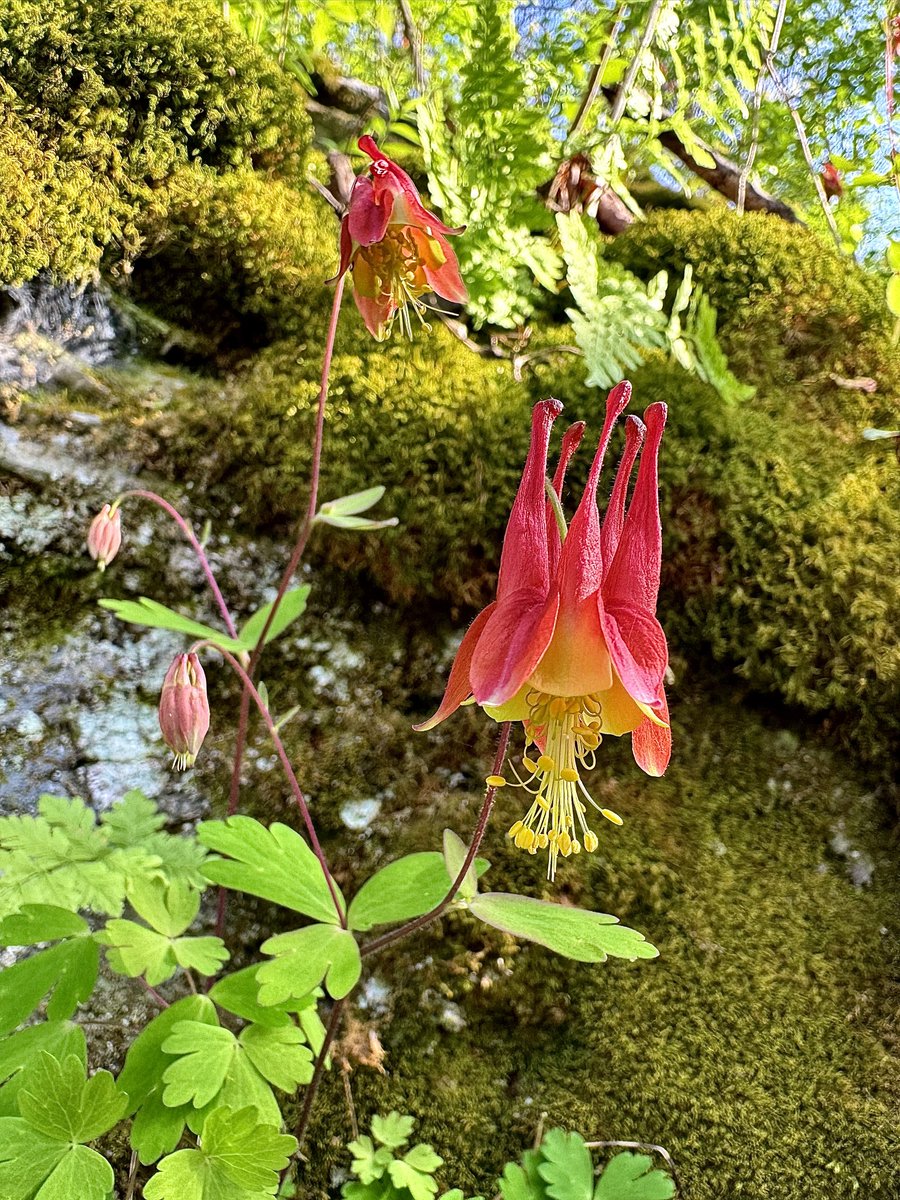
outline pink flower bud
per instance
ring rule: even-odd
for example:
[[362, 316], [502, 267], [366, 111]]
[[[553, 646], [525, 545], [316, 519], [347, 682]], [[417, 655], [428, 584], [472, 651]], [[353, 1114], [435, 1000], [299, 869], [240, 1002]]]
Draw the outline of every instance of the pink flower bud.
[[87, 538], [87, 547], [90, 555], [96, 561], [101, 572], [116, 557], [121, 545], [121, 534], [120, 511], [117, 505], [111, 511], [110, 504], [104, 504], [100, 512], [91, 523]]
[[162, 688], [159, 707], [159, 721], [164, 740], [175, 756], [173, 766], [178, 770], [183, 770], [193, 765], [208, 730], [210, 718], [205, 675], [197, 655], [183, 653], [176, 656], [166, 674]]

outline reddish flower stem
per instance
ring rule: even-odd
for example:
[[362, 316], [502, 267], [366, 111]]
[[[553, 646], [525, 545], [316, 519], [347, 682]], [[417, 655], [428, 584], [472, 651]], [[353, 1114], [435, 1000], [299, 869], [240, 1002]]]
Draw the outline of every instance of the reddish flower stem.
[[191, 649], [196, 652], [201, 647], [209, 645], [218, 650], [242, 680], [245, 689], [257, 707], [266, 725], [280, 760], [295, 800], [299, 808], [315, 855], [323, 872], [342, 929], [347, 927], [346, 917], [313, 823], [306, 800], [272, 717], [247, 672], [235, 656], [212, 643], [203, 641], [196, 643]]
[[298, 1143], [297, 1152], [301, 1151], [310, 1121], [314, 1102], [321, 1082], [329, 1052], [337, 1033], [342, 1015], [347, 1002], [346, 997], [335, 1002], [326, 1028], [325, 1037], [316, 1060], [313, 1076], [305, 1094], [303, 1107], [298, 1121], [295, 1133]]
[[187, 521], [169, 502], [152, 491], [136, 489], [122, 493], [119, 500], [130, 497], [146, 499], [154, 503], [164, 511], [176, 522], [195, 552], [224, 621], [229, 634], [233, 638], [237, 639], [237, 631], [230, 612], [219, 587], [204, 549]]
[[[314, 441], [309, 503], [298, 538], [281, 579], [274, 602], [248, 664], [248, 675], [252, 679], [270, 627], [305, 550], [313, 525], [317, 508], [325, 414], [331, 365], [344, 285], [344, 277], [340, 276], [336, 285], [323, 359]], [[249, 721], [250, 695], [246, 686], [242, 690], [227, 811], [228, 816], [234, 815], [239, 804], [240, 780]], [[224, 927], [227, 904], [227, 890], [221, 887], [218, 898], [216, 932], [221, 937]]]
[[[359, 948], [361, 956], [366, 957], [421, 929], [439, 917], [454, 899], [475, 858], [484, 836], [493, 806], [497, 790], [496, 786], [488, 785], [478, 822], [462, 866], [454, 882], [442, 900], [430, 911], [395, 930], [389, 931]], [[510, 736], [511, 722], [504, 722], [501, 727], [496, 754], [491, 774], [496, 776], [501, 773], [507, 752]]]

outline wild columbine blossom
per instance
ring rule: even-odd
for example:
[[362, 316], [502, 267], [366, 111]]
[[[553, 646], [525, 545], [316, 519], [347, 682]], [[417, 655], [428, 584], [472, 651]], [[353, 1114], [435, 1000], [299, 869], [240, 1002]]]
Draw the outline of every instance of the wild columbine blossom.
[[370, 333], [380, 342], [388, 336], [397, 314], [408, 337], [411, 333], [410, 308], [422, 321], [425, 305], [420, 297], [431, 291], [455, 303], [465, 303], [467, 296], [455, 255], [445, 235], [461, 234], [463, 228], [450, 228], [424, 207], [412, 179], [398, 165], [382, 155], [375, 141], [368, 135], [359, 139], [359, 147], [373, 160], [367, 172], [354, 181], [348, 212], [341, 222], [339, 279], [349, 268], [352, 273], [354, 299]]
[[92, 520], [87, 537], [87, 548], [90, 555], [97, 563], [99, 570], [103, 571], [108, 563], [115, 558], [120, 548], [122, 540], [120, 510], [117, 503], [111, 508], [109, 504], [104, 504], [99, 514]]
[[[549, 850], [548, 877], [554, 878], [558, 857], [597, 849], [598, 839], [587, 823], [588, 803], [614, 824], [623, 823], [617, 814], [596, 804], [580, 778], [580, 768], [592, 769], [603, 734], [631, 735], [634, 759], [647, 774], [661, 776], [669, 761], [671, 739], [663, 681], [668, 659], [666, 640], [655, 614], [660, 579], [661, 549], [657, 465], [667, 406], [651, 404], [641, 421], [633, 415], [627, 419], [625, 449], [602, 526], [596, 500], [603, 459], [615, 423], [630, 399], [631, 386], [625, 381], [610, 392], [602, 433], [582, 499], [566, 533], [559, 503], [567, 465], [583, 435], [583, 422], [571, 427], [564, 436], [560, 461], [551, 488], [545, 489], [546, 460], [552, 424], [563, 408], [557, 399], [544, 400], [534, 407], [530, 448], [504, 540], [496, 599], [474, 620], [460, 645], [438, 713], [416, 728], [429, 730], [472, 697], [496, 721], [522, 721], [525, 733], [524, 778], [514, 771], [517, 783], [533, 796], [529, 812], [508, 831], [517, 846], [530, 852]], [[643, 443], [631, 504], [625, 507], [630, 477]], [[492, 775], [487, 781], [501, 787], [507, 780]]]
[[166, 743], [175, 756], [173, 764], [176, 770], [184, 770], [193, 765], [209, 727], [210, 717], [205, 674], [196, 653], [181, 653], [176, 656], [168, 670], [162, 687], [158, 712], [160, 728]]

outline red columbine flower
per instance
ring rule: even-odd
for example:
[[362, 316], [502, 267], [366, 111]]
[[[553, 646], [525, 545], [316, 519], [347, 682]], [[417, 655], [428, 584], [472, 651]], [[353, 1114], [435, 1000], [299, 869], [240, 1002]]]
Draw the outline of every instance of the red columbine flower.
[[87, 537], [87, 548], [90, 555], [97, 563], [99, 569], [103, 571], [108, 563], [116, 557], [121, 545], [121, 526], [120, 511], [117, 504], [111, 509], [109, 504], [104, 504], [99, 514], [92, 520]]
[[164, 740], [175, 756], [173, 766], [178, 770], [183, 770], [193, 765], [209, 727], [210, 717], [205, 674], [196, 653], [181, 653], [176, 656], [166, 674], [161, 692], [158, 716]]
[[[603, 457], [616, 421], [630, 399], [631, 386], [625, 381], [610, 392], [604, 425], [584, 494], [564, 539], [544, 490], [550, 428], [563, 407], [556, 399], [545, 400], [534, 407], [530, 449], [504, 540], [496, 600], [477, 617], [465, 635], [452, 668], [444, 698], [435, 716], [416, 728], [431, 729], [471, 696], [497, 721], [522, 721], [526, 733], [525, 777], [516, 780], [534, 796], [529, 812], [508, 831], [518, 847], [531, 851], [549, 849], [549, 878], [554, 878], [558, 856], [597, 848], [597, 835], [588, 827], [586, 801], [613, 823], [622, 824], [620, 816], [595, 804], [581, 780], [579, 767], [591, 768], [603, 734], [631, 734], [634, 758], [647, 774], [662, 775], [669, 761], [671, 739], [663, 681], [668, 659], [666, 640], [655, 614], [660, 579], [661, 549], [657, 465], [667, 406], [651, 404], [641, 421], [633, 415], [627, 419], [625, 449], [602, 526], [596, 498]], [[582, 438], [583, 423], [568, 429], [553, 484], [554, 499], [560, 498], [567, 464]], [[629, 480], [643, 442], [643, 449], [630, 505], [625, 509]]]
[[354, 298], [369, 331], [379, 342], [389, 335], [394, 317], [399, 313], [406, 335], [411, 334], [409, 307], [422, 319], [425, 306], [420, 298], [430, 290], [455, 303], [465, 303], [467, 296], [455, 256], [445, 236], [462, 233], [463, 228], [450, 228], [424, 207], [411, 177], [396, 164], [382, 155], [373, 139], [368, 135], [359, 139], [359, 147], [373, 159], [368, 172], [355, 179], [347, 215], [342, 219], [340, 243], [341, 259], [338, 278], [350, 269], [352, 273]]

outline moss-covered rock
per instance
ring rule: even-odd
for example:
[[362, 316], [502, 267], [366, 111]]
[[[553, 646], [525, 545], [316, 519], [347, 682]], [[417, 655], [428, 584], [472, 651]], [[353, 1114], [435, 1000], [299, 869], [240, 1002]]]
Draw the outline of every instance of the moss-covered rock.
[[220, 174], [207, 167], [194, 165], [180, 168], [163, 187], [140, 224], [144, 249], [134, 266], [131, 283], [133, 293], [162, 316], [226, 344], [233, 343], [244, 349], [292, 334], [308, 332], [311, 322], [326, 313], [330, 298], [322, 282], [337, 270], [337, 224], [329, 208], [311, 193], [247, 169]]
[[[107, 247], [113, 259], [132, 256], [140, 249], [140, 215], [151, 210], [158, 221], [164, 196], [157, 190], [181, 164], [196, 163], [218, 172], [242, 168], [273, 172], [288, 180], [301, 181], [307, 166], [312, 135], [299, 86], [227, 23], [214, 0], [90, 0], [60, 0], [9, 0], [0, 25], [0, 77], [5, 81], [0, 118], [0, 170], [8, 183], [20, 185], [4, 203], [13, 209], [13, 245], [27, 233], [33, 243], [0, 259], [0, 283], [20, 282], [42, 266], [68, 277], [90, 275]], [[8, 161], [20, 142], [21, 170]], [[38, 229], [28, 234], [28, 220]]]

